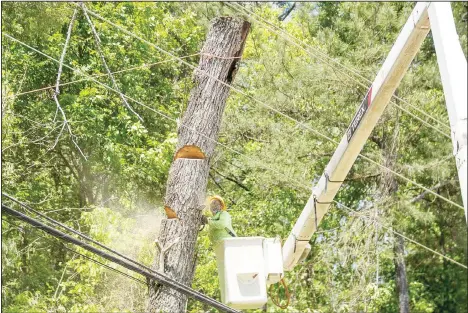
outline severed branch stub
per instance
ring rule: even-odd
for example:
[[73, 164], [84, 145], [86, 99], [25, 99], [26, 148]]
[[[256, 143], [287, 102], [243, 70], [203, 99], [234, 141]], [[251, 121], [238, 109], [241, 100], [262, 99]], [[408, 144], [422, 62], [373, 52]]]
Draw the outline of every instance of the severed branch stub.
[[157, 247], [159, 255], [159, 267], [158, 271], [162, 273], [164, 273], [164, 258], [166, 253], [173, 245], [177, 244], [180, 240], [180, 238], [178, 237], [172, 242], [163, 247], [162, 247], [157, 239], [154, 242], [156, 247]]

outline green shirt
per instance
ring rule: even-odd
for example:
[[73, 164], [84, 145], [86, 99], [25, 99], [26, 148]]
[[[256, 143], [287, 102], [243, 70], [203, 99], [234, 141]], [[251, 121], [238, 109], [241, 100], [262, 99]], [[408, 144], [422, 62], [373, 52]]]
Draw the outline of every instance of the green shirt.
[[[209, 219], [208, 223], [209, 227], [209, 238], [215, 247], [222, 239], [227, 238], [232, 238], [233, 236], [237, 236], [232, 227], [231, 218], [228, 212], [224, 211], [219, 211], [221, 212], [217, 212], [213, 218]], [[232, 234], [228, 233], [231, 232]]]

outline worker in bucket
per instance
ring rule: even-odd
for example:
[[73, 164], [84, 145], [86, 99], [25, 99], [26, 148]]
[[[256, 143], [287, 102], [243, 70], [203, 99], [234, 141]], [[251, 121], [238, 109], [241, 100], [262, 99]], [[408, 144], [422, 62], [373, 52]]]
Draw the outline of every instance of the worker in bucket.
[[223, 199], [219, 196], [213, 196], [208, 198], [206, 207], [204, 211], [203, 211], [205, 218], [203, 219], [209, 227], [209, 238], [212, 243], [214, 247], [224, 239], [229, 238], [236, 237], [236, 233], [234, 231], [232, 227], [231, 218], [230, 214], [226, 211], [226, 206]]

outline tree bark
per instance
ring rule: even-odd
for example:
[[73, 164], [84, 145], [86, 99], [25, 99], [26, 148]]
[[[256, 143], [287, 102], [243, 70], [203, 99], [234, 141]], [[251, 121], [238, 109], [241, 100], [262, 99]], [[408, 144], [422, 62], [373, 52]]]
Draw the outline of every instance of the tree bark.
[[[196, 263], [195, 256], [195, 245], [201, 221], [201, 209], [205, 199], [205, 192], [208, 179], [210, 160], [215, 149], [222, 116], [230, 88], [211, 77], [215, 77], [223, 82], [230, 84], [234, 78], [238, 64], [250, 26], [248, 22], [232, 17], [219, 17], [213, 21], [201, 54], [199, 65], [194, 74], [195, 87], [192, 89], [187, 109], [178, 130], [178, 142], [174, 159], [169, 172], [165, 201], [165, 209], [167, 218], [162, 221], [160, 233], [157, 242], [159, 252], [155, 259], [155, 268], [181, 283], [190, 286], [192, 282]], [[187, 297], [156, 282], [149, 282], [149, 295], [148, 312], [186, 312]]]
[[409, 291], [408, 284], [407, 280], [406, 267], [404, 259], [404, 238], [397, 236], [393, 239], [395, 240], [394, 247], [394, 260], [396, 280], [396, 286], [399, 298], [399, 305], [400, 313], [410, 313], [409, 300]]
[[[394, 236], [394, 262], [395, 268], [396, 290], [399, 301], [399, 309], [400, 313], [410, 313], [409, 298], [409, 293], [404, 255], [404, 239], [398, 236]], [[384, 159], [384, 165], [390, 169], [394, 168], [397, 160], [399, 141], [398, 137], [399, 131], [399, 116], [397, 111], [397, 115], [394, 128], [391, 133], [384, 134], [382, 140], [378, 141], [380, 145]], [[383, 171], [381, 177], [381, 193], [384, 198], [388, 197], [397, 192], [398, 188], [398, 182], [393, 174], [387, 171]]]

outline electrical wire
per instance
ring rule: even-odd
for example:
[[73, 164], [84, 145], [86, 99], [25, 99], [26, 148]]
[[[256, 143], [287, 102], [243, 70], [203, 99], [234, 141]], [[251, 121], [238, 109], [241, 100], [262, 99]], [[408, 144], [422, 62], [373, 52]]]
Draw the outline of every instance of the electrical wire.
[[[468, 268], [466, 266], [424, 245], [396, 231], [389, 227], [384, 225], [380, 222], [374, 221], [374, 222], [378, 223], [381, 227], [386, 229], [396, 235], [419, 246], [452, 262], [464, 268]], [[132, 262], [150, 271], [155, 272], [155, 271], [143, 265], [128, 258], [100, 243], [93, 240], [80, 232], [65, 226], [68, 230], [94, 243], [111, 252], [123, 257]], [[43, 217], [55, 224], [61, 226], [61, 223], [48, 217], [43, 215], [20, 201], [6, 194], [2, 193], [2, 195], [24, 207], [33, 212], [38, 214]], [[337, 205], [342, 207], [354, 214], [360, 213], [347, 206], [335, 200], [333, 200]], [[310, 190], [304, 184], [296, 185], [306, 190]], [[355, 215], [363, 220], [368, 218], [360, 215]]]
[[[443, 254], [424, 245], [408, 237], [403, 234], [398, 232], [387, 226], [383, 224], [382, 223], [368, 217], [357, 215], [359, 218], [363, 219], [367, 219], [377, 224], [383, 228], [404, 239], [413, 243], [449, 261], [463, 268], [468, 269], [468, 267], [465, 265]], [[335, 200], [333, 200], [333, 202], [351, 212], [354, 214], [358, 214], [359, 212]]]
[[[282, 29], [269, 22], [263, 18], [259, 17], [263, 22], [266, 26], [267, 29], [276, 34], [282, 36], [276, 31], [268, 26], [269, 25], [278, 29], [283, 33], [286, 33], [288, 37], [282, 37], [287, 41], [295, 45], [305, 51], [309, 56], [313, 57], [335, 69], [355, 82], [359, 85], [367, 90], [368, 86], [359, 81], [358, 80], [337, 68], [333, 65], [318, 56], [313, 54], [306, 49], [305, 49], [303, 45], [315, 50], [323, 54], [321, 51], [310, 46], [291, 35]], [[423, 124], [432, 129], [438, 132], [444, 136], [451, 139], [450, 135], [437, 128], [404, 108], [396, 103], [392, 101], [389, 102]], [[393, 94], [392, 96], [401, 101], [412, 107], [440, 124], [450, 128], [435, 118], [416, 107], [412, 105], [403, 99]], [[329, 57], [324, 54], [324, 58], [325, 57], [340, 65], [346, 69], [348, 69], [346, 66], [333, 59]], [[254, 13], [243, 7], [238, 4], [234, 3], [235, 4], [244, 10], [254, 15], [259, 16]], [[225, 3], [230, 7], [239, 12], [245, 14], [237, 8], [232, 6], [230, 3]], [[261, 22], [259, 20], [252, 17], [251, 15], [247, 14], [250, 19], [257, 22]], [[373, 82], [361, 76], [370, 84]], [[292, 37], [295, 41], [293, 42], [289, 37]], [[361, 75], [358, 72], [357, 75]], [[351, 70], [351, 72], [356, 73]]]
[[[338, 142], [292, 117], [278, 110], [262, 101], [255, 98], [247, 94], [241, 90], [211, 75], [205, 71], [197, 68], [193, 65], [154, 44], [143, 38], [108, 20], [93, 12], [86, 8], [82, 8], [90, 14], [106, 22], [125, 33], [146, 43], [161, 52], [174, 58], [176, 58], [182, 63], [196, 70], [197, 72], [202, 74], [215, 80], [221, 84], [254, 101], [274, 112], [292, 121], [298, 125], [303, 127], [313, 133], [338, 145]], [[445, 197], [440, 195], [424, 186], [387, 167], [360, 153], [358, 155], [369, 162], [391, 173], [447, 202], [459, 208], [464, 210], [464, 207]], [[149, 107], [134, 99], [129, 97], [105, 84], [93, 79], [96, 82], [106, 88], [126, 97], [131, 100], [144, 106], [158, 114], [166, 116], [160, 112]], [[2, 34], [7, 37], [52, 60], [56, 61], [55, 59], [48, 55], [5, 33]], [[72, 67], [63, 65], [73, 70], [75, 70]], [[87, 74], [80, 72], [85, 76], [87, 76]]]
[[126, 260], [144, 268], [145, 269], [151, 271], [155, 271], [150, 268], [145, 266], [142, 264], [137, 262], [106, 246], [84, 234], [62, 223], [57, 221], [42, 213], [36, 210], [15, 198], [7, 194], [3, 193], [2, 192], [2, 196], [4, 196], [10, 200], [18, 204], [24, 208], [28, 211], [40, 216], [45, 219], [51, 223], [61, 227], [86, 240], [93, 243], [106, 250]]
[[[176, 59], [172, 58], [148, 64], [144, 64], [117, 71], [111, 72], [113, 74], [118, 74], [139, 69], [151, 68], [153, 66], [165, 63], [174, 62]], [[22, 95], [53, 89], [55, 85], [48, 86], [23, 92], [8, 96], [5, 98], [14, 98]], [[61, 83], [60, 82], [59, 86], [64, 86], [91, 80], [88, 78], [84, 78], [82, 79], [74, 80], [69, 82]], [[181, 56], [182, 59], [188, 58], [199, 55], [201, 53], [196, 53], [188, 55]], [[97, 74], [90, 75], [88, 76], [94, 77], [98, 77], [107, 76], [107, 73], [101, 73]]]
[[155, 280], [169, 288], [174, 289], [183, 294], [196, 300], [204, 303], [222, 311], [230, 313], [241, 313], [213, 299], [171, 278], [164, 274], [154, 271], [152, 272], [131, 263], [139, 263], [135, 261], [130, 262], [111, 255], [90, 245], [64, 233], [37, 220], [21, 213], [2, 204], [2, 212], [23, 221], [44, 231], [53, 236], [65, 241], [81, 247], [94, 254], [102, 257], [114, 263], [118, 264], [151, 280]]
[[[305, 47], [309, 48], [319, 54], [324, 58], [342, 67], [363, 80], [368, 84], [372, 84], [372, 81], [360, 74], [357, 70], [347, 66], [336, 60], [330, 57], [319, 49], [312, 46], [299, 39], [280, 27], [272, 23], [250, 10], [236, 3], [223, 2], [228, 6], [240, 13], [247, 14], [250, 19], [273, 27], [273, 29], [267, 26], [265, 28], [278, 35], [283, 34], [287, 37], [281, 36], [285, 40], [297, 46], [313, 57], [318, 59], [329, 66], [338, 70], [356, 82], [363, 87], [367, 89], [368, 87], [352, 77], [341, 71], [325, 60], [318, 56], [310, 53]], [[449, 130], [450, 130], [450, 126], [449, 126], [420, 109], [416, 106], [392, 93], [392, 97], [402, 102], [411, 107], [420, 113], [431, 119]], [[414, 115], [397, 104], [393, 102], [392, 103], [396, 106], [418, 120], [442, 134], [447, 136], [445, 133], [429, 124], [425, 121]], [[252, 15], [256, 16], [257, 18], [252, 17]]]
[[[115, 272], [119, 274], [135, 281], [142, 284], [147, 285], [147, 282], [143, 280], [139, 279], [119, 270], [110, 266], [90, 257], [83, 254], [77, 251], [67, 247], [66, 245], [57, 243], [57, 242], [37, 233], [37, 235], [57, 247], [63, 248], [90, 261], [99, 265], [105, 268]], [[21, 229], [21, 226], [8, 220], [4, 218], [2, 218], [2, 220], [12, 225], [18, 227], [16, 228]], [[38, 230], [39, 228], [32, 226], [33, 230]]]

